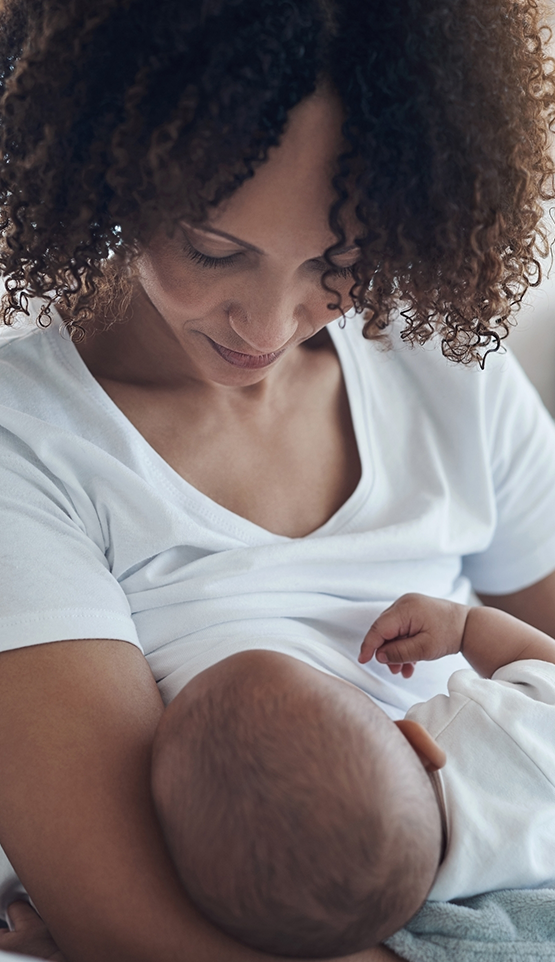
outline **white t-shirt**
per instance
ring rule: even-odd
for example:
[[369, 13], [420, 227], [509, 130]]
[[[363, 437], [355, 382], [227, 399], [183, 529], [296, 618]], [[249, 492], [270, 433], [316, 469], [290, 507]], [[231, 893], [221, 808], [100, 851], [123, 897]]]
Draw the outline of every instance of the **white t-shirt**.
[[511, 592], [537, 581], [555, 569], [555, 427], [511, 355], [490, 355], [485, 371], [447, 363], [438, 347], [410, 349], [393, 332], [391, 352], [362, 338], [359, 318], [350, 317], [344, 330], [335, 322], [328, 326], [342, 366], [362, 468], [361, 481], [352, 495], [327, 523], [303, 539], [275, 535], [215, 503], [184, 480], [150, 446], [97, 383], [57, 325], [0, 339], [0, 521], [2, 588], [0, 651], [57, 640], [97, 638], [119, 639], [142, 647], [165, 701], [171, 700], [193, 675], [234, 652], [248, 647], [279, 649], [355, 684], [375, 699], [394, 718], [403, 717], [411, 705], [446, 690], [447, 679], [464, 661], [460, 655], [420, 665], [410, 680], [399, 679], [375, 661], [364, 667], [356, 661], [361, 640], [378, 613], [403, 592], [414, 591], [466, 602], [471, 583], [482, 592]]
[[555, 665], [533, 660], [524, 660], [505, 666], [496, 672], [491, 680], [479, 678], [472, 670], [457, 671], [449, 681], [449, 694], [436, 696], [426, 703], [412, 707], [406, 716], [422, 724], [447, 753], [446, 767], [433, 775], [447, 837], [446, 855], [440, 867], [429, 898], [440, 901], [471, 896], [479, 893], [510, 888], [555, 887]]

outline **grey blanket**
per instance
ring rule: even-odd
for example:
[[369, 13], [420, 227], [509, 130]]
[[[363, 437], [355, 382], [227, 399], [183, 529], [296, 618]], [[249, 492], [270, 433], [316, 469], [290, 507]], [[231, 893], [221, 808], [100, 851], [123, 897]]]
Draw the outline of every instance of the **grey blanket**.
[[480, 895], [451, 902], [427, 902], [406, 927], [395, 934], [385, 944], [408, 962], [544, 962], [555, 959], [555, 889], [535, 890], [508, 890]]

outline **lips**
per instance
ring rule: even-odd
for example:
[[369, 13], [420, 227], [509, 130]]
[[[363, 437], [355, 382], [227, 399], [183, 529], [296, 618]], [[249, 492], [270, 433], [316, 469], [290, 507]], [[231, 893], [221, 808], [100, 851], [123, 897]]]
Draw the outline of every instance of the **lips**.
[[260, 369], [268, 366], [283, 354], [285, 349], [267, 354], [262, 354], [256, 355], [237, 352], [227, 348], [207, 337], [209, 342], [218, 355], [226, 361], [234, 366], [246, 369]]

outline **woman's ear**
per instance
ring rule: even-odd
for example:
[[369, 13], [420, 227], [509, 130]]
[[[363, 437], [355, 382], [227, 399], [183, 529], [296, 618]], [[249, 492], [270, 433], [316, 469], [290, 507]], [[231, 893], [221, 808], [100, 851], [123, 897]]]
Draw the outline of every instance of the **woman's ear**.
[[446, 762], [446, 756], [444, 752], [432, 737], [420, 723], [406, 719], [402, 719], [394, 722], [410, 744], [413, 749], [416, 753], [427, 772], [433, 772], [442, 768]]

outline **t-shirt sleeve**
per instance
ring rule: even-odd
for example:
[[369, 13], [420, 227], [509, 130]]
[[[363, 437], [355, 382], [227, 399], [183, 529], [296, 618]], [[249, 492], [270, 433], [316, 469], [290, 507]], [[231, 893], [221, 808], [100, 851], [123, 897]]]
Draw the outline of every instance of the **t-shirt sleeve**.
[[125, 593], [111, 573], [106, 557], [101, 527], [93, 507], [84, 495], [79, 506], [56, 476], [21, 442], [0, 428], [0, 554], [2, 577], [2, 603], [0, 607], [0, 651], [60, 640], [106, 638], [130, 642], [140, 647]]
[[509, 593], [526, 587], [542, 579], [555, 570], [555, 424], [541, 402], [537, 393], [512, 355], [508, 353], [498, 358], [492, 357], [493, 364], [484, 381], [483, 410], [485, 441], [489, 448], [492, 474], [493, 536], [485, 551], [464, 558], [464, 571], [477, 591], [495, 594]]

